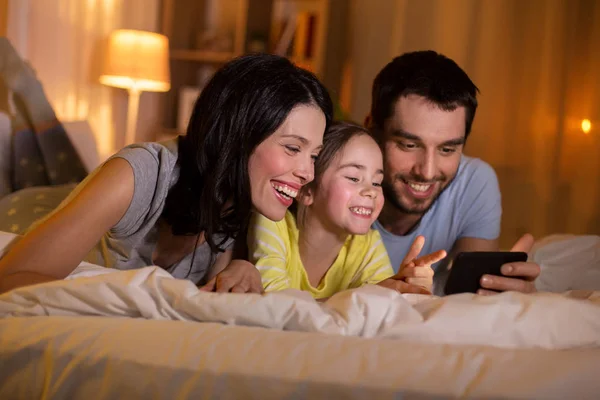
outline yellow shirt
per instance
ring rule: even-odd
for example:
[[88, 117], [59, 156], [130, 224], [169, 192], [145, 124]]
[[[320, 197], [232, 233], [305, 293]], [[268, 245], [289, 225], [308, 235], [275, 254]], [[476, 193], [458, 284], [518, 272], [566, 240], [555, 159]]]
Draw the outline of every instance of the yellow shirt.
[[293, 288], [310, 292], [314, 298], [325, 298], [343, 290], [360, 287], [365, 284], [374, 284], [391, 277], [394, 273], [387, 253], [378, 231], [372, 230], [365, 235], [349, 235], [332, 266], [328, 269], [317, 288], [310, 284], [307, 274], [300, 258], [298, 241], [299, 234], [294, 215], [288, 211], [282, 221], [274, 222], [257, 213], [253, 214], [248, 234], [248, 240], [249, 260], [254, 263], [261, 274], [263, 286], [266, 292]]

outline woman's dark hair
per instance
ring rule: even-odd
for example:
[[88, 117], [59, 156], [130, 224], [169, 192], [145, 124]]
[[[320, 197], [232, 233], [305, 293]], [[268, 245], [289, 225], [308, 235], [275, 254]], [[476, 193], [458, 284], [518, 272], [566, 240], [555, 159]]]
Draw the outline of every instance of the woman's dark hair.
[[[299, 105], [312, 105], [324, 112], [327, 127], [333, 115], [332, 102], [326, 89], [313, 74], [294, 65], [287, 59], [279, 56], [264, 54], [254, 54], [239, 57], [225, 64], [213, 77], [202, 91], [193, 109], [186, 135], [179, 138], [178, 151], [178, 163], [180, 167], [180, 176], [168, 195], [162, 216], [170, 226], [174, 235], [194, 235], [203, 232], [206, 241], [213, 252], [223, 251], [222, 247], [228, 237], [234, 238], [246, 230], [252, 207], [248, 162], [251, 155], [258, 145], [278, 129], [292, 110]], [[224, 235], [218, 241], [215, 235]]]
[[[314, 179], [302, 187], [301, 191], [312, 190], [313, 192], [318, 189], [323, 175], [335, 158], [351, 139], [356, 136], [366, 135], [372, 138], [379, 144], [376, 138], [372, 136], [366, 128], [352, 122], [342, 121], [336, 121], [330, 125], [327, 131], [323, 142], [323, 146], [315, 163]], [[305, 208], [299, 204], [294, 203], [294, 207], [290, 210], [296, 214], [296, 219], [299, 226], [302, 227], [305, 216]]]

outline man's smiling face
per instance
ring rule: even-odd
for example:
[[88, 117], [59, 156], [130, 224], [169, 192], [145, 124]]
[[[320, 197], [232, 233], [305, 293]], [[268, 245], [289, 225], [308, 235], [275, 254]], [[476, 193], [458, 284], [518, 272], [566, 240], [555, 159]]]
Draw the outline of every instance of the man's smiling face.
[[403, 213], [422, 215], [433, 205], [435, 201], [455, 177], [459, 166], [465, 138], [465, 108], [459, 105], [453, 111], [446, 111], [419, 95], [402, 96], [396, 101], [392, 115], [386, 122], [384, 128], [384, 151], [385, 167], [384, 190], [386, 202]]

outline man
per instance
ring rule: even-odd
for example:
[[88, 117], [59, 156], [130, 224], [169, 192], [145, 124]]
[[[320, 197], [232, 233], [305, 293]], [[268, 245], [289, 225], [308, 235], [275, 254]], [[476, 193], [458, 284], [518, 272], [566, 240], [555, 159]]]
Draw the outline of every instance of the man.
[[[433, 51], [407, 53], [396, 58], [381, 70], [373, 83], [371, 111], [365, 122], [383, 146], [385, 162], [384, 192], [386, 201], [383, 211], [374, 226], [380, 232], [393, 265], [397, 269], [414, 239], [420, 234], [426, 238], [423, 254], [442, 249], [450, 253], [446, 260], [463, 251], [499, 251], [498, 237], [500, 233], [501, 199], [497, 178], [491, 166], [481, 160], [463, 155], [463, 149], [469, 135], [477, 106], [477, 88], [466, 74], [454, 61]], [[535, 292], [534, 281], [541, 271], [536, 263], [513, 263], [502, 266], [503, 277], [488, 275], [482, 277], [480, 294], [490, 294], [507, 290]], [[447, 269], [440, 264], [436, 265], [435, 292], [440, 294]], [[513, 251], [529, 251], [533, 243], [532, 235], [526, 235], [513, 246]]]

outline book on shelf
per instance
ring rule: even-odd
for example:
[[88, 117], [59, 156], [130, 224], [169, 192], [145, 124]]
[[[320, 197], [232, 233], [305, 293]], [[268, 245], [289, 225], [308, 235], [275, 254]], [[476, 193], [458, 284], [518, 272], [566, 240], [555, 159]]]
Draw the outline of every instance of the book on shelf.
[[315, 55], [316, 47], [316, 32], [318, 20], [316, 13], [308, 11], [291, 12], [287, 18], [284, 18], [276, 22], [275, 30], [276, 44], [274, 48], [274, 53], [280, 55], [290, 57], [295, 63], [304, 68], [311, 69], [311, 61]]

